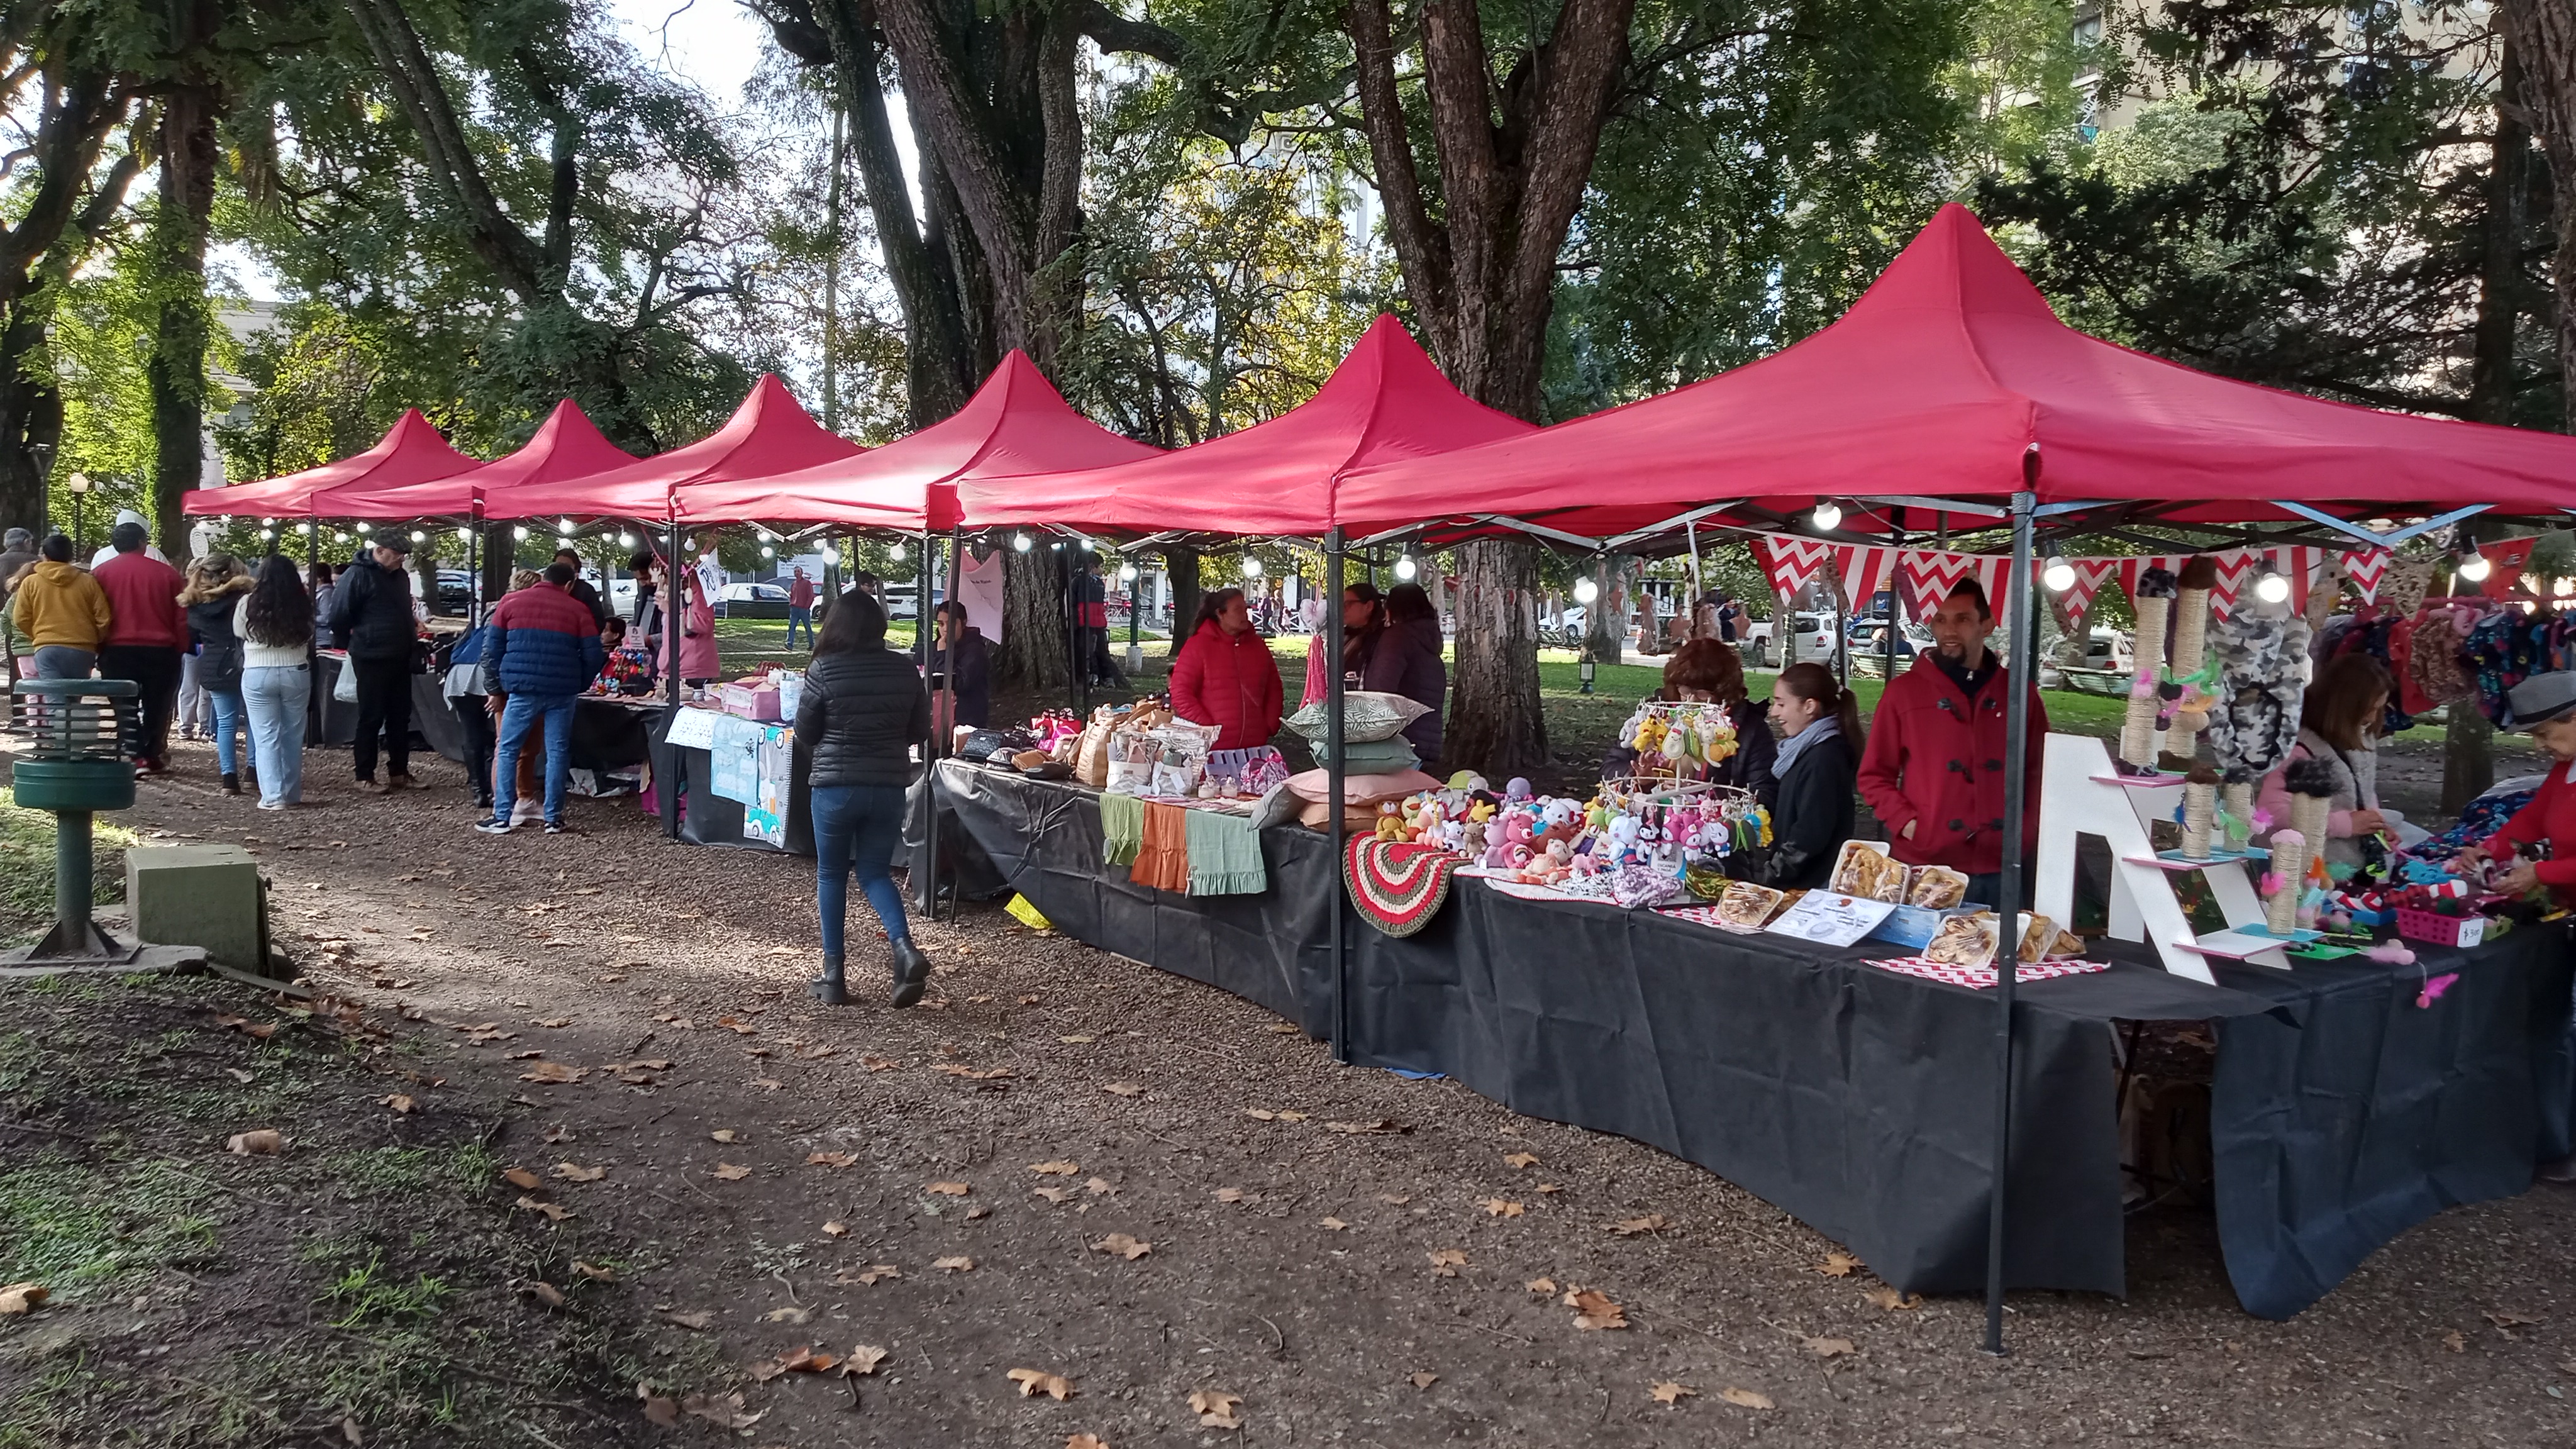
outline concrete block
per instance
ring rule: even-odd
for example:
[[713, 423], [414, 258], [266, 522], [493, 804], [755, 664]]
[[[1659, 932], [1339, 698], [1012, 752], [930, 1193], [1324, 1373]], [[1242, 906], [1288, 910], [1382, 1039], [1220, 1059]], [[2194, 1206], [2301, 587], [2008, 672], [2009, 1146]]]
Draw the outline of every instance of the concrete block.
[[211, 960], [240, 971], [267, 974], [268, 937], [264, 894], [255, 860], [241, 847], [221, 844], [133, 847], [126, 854], [127, 908], [134, 937], [145, 943], [201, 946]]

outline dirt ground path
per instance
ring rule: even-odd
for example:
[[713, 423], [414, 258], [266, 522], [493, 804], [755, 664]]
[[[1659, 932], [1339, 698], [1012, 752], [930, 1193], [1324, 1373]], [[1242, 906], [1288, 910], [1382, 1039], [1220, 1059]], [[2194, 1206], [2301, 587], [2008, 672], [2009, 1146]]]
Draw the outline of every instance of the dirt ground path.
[[[803, 994], [815, 947], [810, 866], [794, 859], [665, 843], [628, 803], [575, 802], [576, 836], [477, 837], [454, 767], [419, 765], [429, 790], [381, 799], [354, 795], [334, 757], [316, 752], [306, 782], [321, 808], [279, 816], [219, 794], [199, 746], [124, 821], [150, 835], [247, 843], [275, 882], [276, 924], [317, 990], [362, 1005], [345, 1059], [396, 1081], [306, 1098], [289, 1134], [388, 1132], [378, 1092], [414, 1098], [401, 1127], [489, 1153], [470, 1195], [492, 1244], [451, 1259], [481, 1330], [530, 1357], [525, 1388], [460, 1376], [452, 1390], [498, 1418], [399, 1400], [356, 1428], [368, 1443], [979, 1445], [1421, 1444], [2564, 1444], [2576, 1440], [2576, 1267], [2565, 1248], [2576, 1198], [2548, 1191], [2453, 1212], [2402, 1237], [2323, 1303], [2284, 1325], [2246, 1317], [2227, 1288], [2206, 1214], [2153, 1214], [2132, 1225], [2130, 1299], [2028, 1292], [2013, 1299], [2008, 1358], [1978, 1353], [1980, 1305], [1961, 1299], [1898, 1306], [1864, 1268], [1833, 1274], [1835, 1245], [1712, 1175], [1632, 1142], [1516, 1116], [1451, 1084], [1346, 1067], [1251, 1004], [977, 910], [917, 932], [939, 967], [924, 1010], [882, 1006], [883, 944], [854, 928], [857, 1005], [825, 1011]], [[74, 1393], [66, 1369], [149, 1377], [154, 1344], [208, 1353], [228, 1275], [255, 1274], [266, 1251], [233, 1201], [193, 1270], [65, 1298], [0, 1333], [0, 1402]], [[157, 1437], [94, 1401], [76, 1431], [5, 1413], [0, 1443], [336, 1443], [330, 1403], [282, 1427]], [[290, 1165], [222, 1153], [223, 1093], [254, 1091], [215, 1059], [169, 1069], [215, 1101], [187, 1172], [241, 1194]], [[0, 1033], [69, 1030], [113, 1001], [6, 993]], [[103, 1109], [0, 1074], [0, 1125]], [[876, 1361], [865, 1376], [773, 1370], [806, 1349]], [[200, 984], [222, 1011], [276, 1019], [254, 994]], [[351, 1188], [332, 1211], [364, 1214], [368, 1194]], [[127, 1298], [165, 1304], [138, 1330]], [[14, 1155], [43, 1136], [0, 1134]]]

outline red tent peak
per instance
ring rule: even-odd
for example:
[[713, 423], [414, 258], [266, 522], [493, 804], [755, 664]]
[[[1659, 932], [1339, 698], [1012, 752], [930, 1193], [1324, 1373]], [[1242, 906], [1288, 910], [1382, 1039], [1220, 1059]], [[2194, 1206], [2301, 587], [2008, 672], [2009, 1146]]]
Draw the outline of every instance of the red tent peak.
[[1995, 242], [1972, 211], [1959, 203], [1944, 204], [1929, 224], [1899, 254], [1847, 315], [1856, 317], [1880, 310], [1931, 310], [1954, 314], [2017, 316], [2063, 326], [2041, 292]]

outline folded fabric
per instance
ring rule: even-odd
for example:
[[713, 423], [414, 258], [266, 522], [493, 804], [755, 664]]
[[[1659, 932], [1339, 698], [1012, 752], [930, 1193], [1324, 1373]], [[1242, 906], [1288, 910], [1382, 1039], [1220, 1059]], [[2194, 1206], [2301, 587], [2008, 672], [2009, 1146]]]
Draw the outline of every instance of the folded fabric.
[[[1384, 740], [1368, 741], [1345, 741], [1344, 768], [1349, 773], [1378, 774], [1417, 770], [1421, 761], [1410, 743], [1400, 734]], [[1317, 763], [1329, 766], [1332, 762], [1328, 744], [1318, 741], [1312, 747]]]
[[1258, 835], [1246, 817], [1212, 811], [1188, 810], [1185, 834], [1188, 869], [1188, 893], [1195, 896], [1262, 893], [1268, 888], [1267, 875]]
[[1182, 894], [1189, 892], [1188, 821], [1193, 813], [1163, 802], [1141, 801], [1143, 812], [1140, 845], [1131, 868], [1131, 879], [1141, 885]]
[[[1408, 724], [1431, 711], [1430, 707], [1403, 695], [1376, 691], [1352, 691], [1345, 694], [1343, 735], [1346, 743], [1381, 741], [1401, 732]], [[1285, 726], [1311, 742], [1325, 740], [1329, 733], [1329, 701], [1319, 700], [1304, 706], [1284, 722]]]
[[1144, 817], [1143, 802], [1133, 796], [1116, 793], [1103, 793], [1099, 798], [1104, 844], [1104, 864], [1127, 865], [1134, 863], [1141, 845]]
[[[1345, 773], [1343, 797], [1348, 805], [1373, 804], [1384, 799], [1400, 799], [1409, 794], [1440, 788], [1440, 782], [1417, 769], [1369, 774]], [[1289, 790], [1303, 800], [1321, 802], [1330, 799], [1330, 777], [1327, 771], [1318, 769], [1292, 776], [1288, 782]]]

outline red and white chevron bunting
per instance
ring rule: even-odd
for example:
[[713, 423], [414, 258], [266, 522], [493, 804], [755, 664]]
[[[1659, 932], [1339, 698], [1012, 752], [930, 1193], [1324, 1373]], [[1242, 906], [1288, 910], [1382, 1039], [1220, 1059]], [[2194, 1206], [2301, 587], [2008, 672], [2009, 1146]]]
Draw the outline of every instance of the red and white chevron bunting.
[[2070, 620], [2080, 622], [2103, 585], [2117, 575], [2123, 561], [2116, 557], [2066, 560], [2076, 575], [2075, 582], [2059, 597]]
[[1779, 595], [1792, 595], [1804, 590], [1833, 554], [1835, 546], [1825, 541], [1764, 534], [1754, 539], [1754, 553], [1775, 593]]
[[2343, 551], [2340, 560], [2346, 575], [2353, 583], [2364, 603], [2375, 602], [2375, 596], [2392, 557], [2390, 551], [2380, 548]]
[[1898, 550], [1887, 546], [1841, 545], [1834, 549], [1837, 576], [1848, 608], [1855, 613], [1866, 609], [1879, 591], [1890, 587], [1894, 579]]
[[1899, 580], [1912, 616], [1919, 619], [1927, 617], [1936, 611], [1963, 579], [1979, 576], [1977, 556], [1937, 551], [1908, 549], [1903, 551], [1899, 565]]

